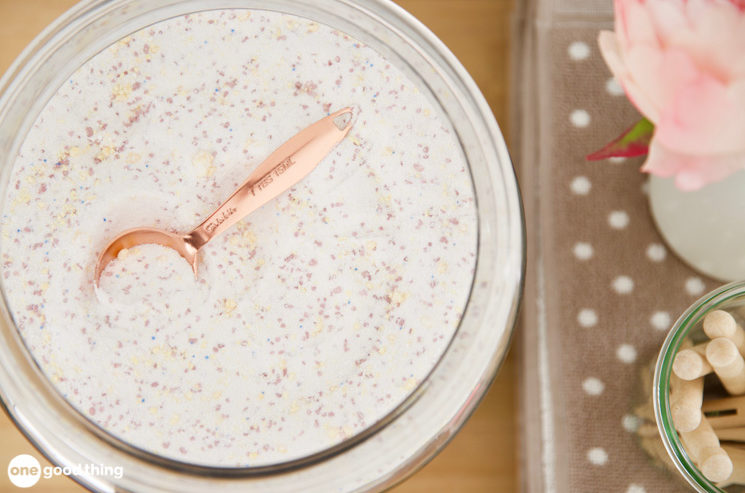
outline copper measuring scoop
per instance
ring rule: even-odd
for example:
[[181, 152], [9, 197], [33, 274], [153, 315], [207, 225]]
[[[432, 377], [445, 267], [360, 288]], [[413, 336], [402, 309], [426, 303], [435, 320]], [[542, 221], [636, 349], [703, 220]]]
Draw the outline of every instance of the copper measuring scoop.
[[352, 126], [352, 108], [344, 108], [316, 122], [295, 135], [273, 152], [217, 210], [192, 231], [183, 236], [154, 228], [138, 228], [127, 230], [115, 238], [99, 255], [95, 270], [95, 285], [98, 286], [102, 272], [110, 261], [117, 257], [120, 251], [142, 244], [157, 244], [174, 249], [191, 265], [196, 278], [198, 263], [198, 250], [215, 237], [232, 226], [246, 216], [297, 183], [313, 170], [320, 162], [347, 134]]

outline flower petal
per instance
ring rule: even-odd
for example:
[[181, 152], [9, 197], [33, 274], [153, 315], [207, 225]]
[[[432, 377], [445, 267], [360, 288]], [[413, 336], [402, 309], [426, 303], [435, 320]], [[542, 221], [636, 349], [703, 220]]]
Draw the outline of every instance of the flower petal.
[[662, 47], [670, 46], [670, 39], [676, 37], [683, 31], [690, 31], [692, 28], [691, 22], [686, 13], [685, 5], [681, 2], [677, 0], [670, 1], [662, 0], [646, 1], [644, 5], [648, 12], [658, 38]]
[[[711, 72], [723, 81], [732, 80], [733, 76], [745, 77], [745, 59], [741, 56], [745, 45], [745, 17], [738, 7], [727, 1], [689, 0], [682, 6], [676, 8], [688, 18], [687, 25], [682, 25], [667, 36], [669, 46], [681, 49], [690, 55], [701, 69]], [[648, 2], [650, 9], [658, 9], [659, 4], [669, 5], [671, 2]], [[655, 13], [655, 18], [665, 15], [665, 19], [670, 18], [671, 12]]]
[[655, 46], [647, 44], [635, 44], [630, 50], [625, 53], [625, 60], [628, 73], [647, 98], [654, 106], [658, 112], [665, 104], [667, 97], [661, 78], [662, 77], [661, 68], [664, 58], [664, 54]]
[[673, 98], [665, 107], [657, 124], [656, 138], [666, 146], [687, 154], [720, 154], [745, 152], [745, 80], [728, 87], [712, 76], [702, 72], [696, 78], [685, 85], [673, 90]]
[[659, 109], [650, 98], [633, 78], [628, 69], [622, 57], [623, 56], [619, 49], [619, 44], [615, 34], [608, 31], [600, 31], [598, 38], [598, 43], [602, 54], [607, 64], [616, 78], [621, 84], [630, 100], [639, 110], [643, 114], [650, 120], [654, 122], [659, 118]]
[[599, 32], [598, 39], [598, 44], [602, 55], [606, 63], [617, 78], [623, 77], [627, 71], [622, 55], [619, 49], [618, 39], [616, 33], [604, 30]]
[[634, 44], [639, 42], [659, 45], [659, 39], [655, 30], [654, 24], [645, 4], [639, 0], [616, 0], [615, 4], [615, 28], [623, 51], [627, 51]]
[[653, 138], [647, 159], [642, 167], [642, 171], [663, 177], [675, 176], [675, 185], [682, 190], [697, 190], [709, 183], [720, 181], [736, 171], [745, 168], [745, 154], [717, 155], [696, 155], [684, 154], [666, 147], [657, 140]]

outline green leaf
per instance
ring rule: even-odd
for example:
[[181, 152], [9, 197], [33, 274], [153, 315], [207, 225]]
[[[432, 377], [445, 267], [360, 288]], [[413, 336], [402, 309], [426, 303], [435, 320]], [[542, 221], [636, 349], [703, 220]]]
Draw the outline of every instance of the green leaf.
[[646, 118], [642, 118], [641, 120], [621, 134], [620, 136], [599, 150], [586, 156], [586, 159], [592, 161], [606, 159], [612, 157], [633, 157], [647, 154], [650, 142], [654, 132], [654, 124]]

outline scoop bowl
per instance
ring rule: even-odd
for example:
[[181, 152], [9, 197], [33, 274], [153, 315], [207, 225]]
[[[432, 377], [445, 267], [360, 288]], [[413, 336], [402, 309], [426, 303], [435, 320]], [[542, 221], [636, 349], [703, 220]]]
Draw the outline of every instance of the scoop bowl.
[[100, 253], [96, 264], [95, 277], [96, 286], [100, 283], [100, 278], [107, 265], [118, 256], [121, 251], [145, 244], [158, 244], [173, 249], [190, 264], [196, 278], [198, 265], [198, 249], [189, 242], [189, 238], [184, 236], [153, 228], [136, 228], [125, 231], [118, 236]]

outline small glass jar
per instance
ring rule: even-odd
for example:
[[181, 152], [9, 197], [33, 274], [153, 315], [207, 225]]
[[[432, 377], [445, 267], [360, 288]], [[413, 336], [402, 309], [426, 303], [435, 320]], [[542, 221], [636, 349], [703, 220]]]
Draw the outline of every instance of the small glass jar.
[[739, 281], [721, 287], [703, 296], [684, 312], [675, 323], [668, 335], [659, 354], [655, 370], [652, 392], [655, 413], [658, 429], [665, 447], [675, 467], [682, 476], [696, 491], [703, 493], [724, 491], [704, 476], [687, 453], [673, 424], [671, 414], [670, 391], [670, 379], [674, 360], [684, 341], [689, 338], [696, 342], [706, 340], [702, 325], [704, 317], [710, 312], [716, 310], [723, 310], [740, 314], [745, 310], [745, 281]]

